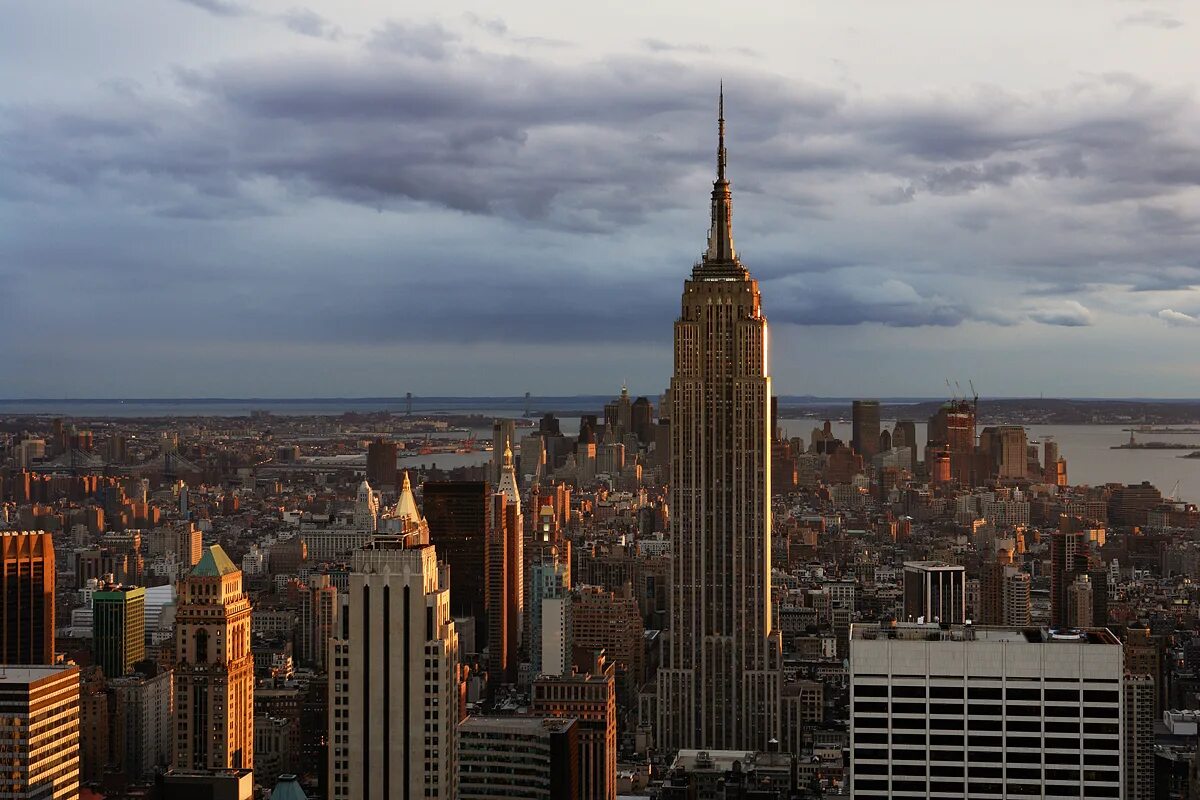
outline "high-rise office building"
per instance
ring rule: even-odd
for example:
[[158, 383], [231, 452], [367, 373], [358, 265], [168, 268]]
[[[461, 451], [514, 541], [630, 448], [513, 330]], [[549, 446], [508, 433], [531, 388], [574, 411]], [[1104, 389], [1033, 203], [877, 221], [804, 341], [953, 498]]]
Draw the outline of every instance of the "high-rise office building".
[[1157, 719], [1164, 707], [1162, 702], [1163, 662], [1163, 645], [1160, 639], [1152, 635], [1150, 629], [1144, 624], [1131, 624], [1126, 628], [1124, 643], [1125, 673], [1136, 675], [1150, 675], [1155, 687], [1154, 705], [1154, 714]]
[[675, 325], [674, 372], [670, 386], [671, 453], [670, 494], [673, 581], [669, 641], [664, 668], [658, 672], [657, 742], [660, 749], [701, 748], [758, 750], [780, 736], [781, 638], [772, 628], [771, 595], [770, 409], [771, 383], [768, 370], [767, 327], [757, 283], [739, 260], [733, 243], [731, 191], [727, 178], [722, 99], [719, 121], [717, 177], [712, 191], [709, 245], [684, 286], [681, 314]]
[[570, 567], [568, 561], [560, 556], [559, 548], [554, 545], [544, 544], [536, 546], [530, 558], [526, 579], [525, 615], [529, 657], [534, 675], [542, 674], [543, 666], [543, 603], [547, 600], [566, 597], [571, 587]]
[[966, 578], [964, 566], [933, 561], [904, 562], [904, 617], [907, 622], [943, 622], [957, 624], [965, 622], [966, 596], [965, 591]]
[[449, 565], [451, 615], [456, 618], [470, 617], [475, 619], [477, 642], [487, 642], [487, 544], [491, 523], [491, 492], [486, 481], [431, 482], [423, 485], [423, 513], [429, 528], [430, 542], [436, 547], [439, 559]]
[[[943, 404], [929, 420], [927, 430], [927, 449], [948, 454], [950, 479], [962, 486], [970, 486], [979, 481], [974, 474], [975, 450], [976, 410], [973, 404], [965, 400], [956, 399]], [[944, 449], [938, 448], [933, 445], [943, 445]]]
[[1127, 674], [1124, 679], [1123, 711], [1124, 739], [1123, 747], [1125, 782], [1123, 797], [1127, 800], [1152, 800], [1156, 795], [1154, 764], [1155, 728], [1155, 683], [1149, 675], [1133, 675]]
[[391, 491], [396, 488], [398, 475], [397, 464], [398, 447], [396, 443], [380, 437], [368, 444], [367, 461], [367, 482], [385, 491]]
[[459, 721], [459, 669], [458, 634], [450, 611], [449, 572], [432, 545], [416, 537], [382, 535], [353, 553], [346, 602], [339, 623], [340, 633], [330, 644], [331, 680], [328, 749], [331, 800], [390, 800], [397, 797], [448, 800], [456, 798], [457, 725]]
[[985, 625], [997, 625], [1023, 627], [1031, 624], [1031, 578], [1029, 574], [1021, 571], [1013, 562], [1012, 549], [1001, 548], [994, 559], [980, 566], [980, 601], [974, 622]]
[[918, 797], [1119, 797], [1122, 785], [1122, 655], [1119, 641], [1105, 628], [1061, 633], [1045, 629], [900, 624], [893, 626], [854, 625], [850, 650], [852, 795], [859, 800]]
[[327, 671], [328, 641], [333, 635], [338, 607], [338, 589], [332, 583], [329, 575], [312, 575], [301, 589], [297, 625], [298, 652], [300, 663], [310, 665], [322, 671]]
[[892, 447], [895, 448], [907, 447], [911, 449], [914, 462], [915, 462], [918, 451], [914, 421], [910, 419], [901, 419], [896, 421], [892, 435]]
[[879, 451], [880, 441], [880, 405], [878, 400], [854, 400], [852, 404], [852, 439], [851, 443], [853, 450], [867, 461]]
[[1061, 517], [1059, 524], [1059, 529], [1050, 533], [1051, 573], [1051, 607], [1050, 624], [1057, 626], [1069, 625], [1069, 590], [1078, 576], [1086, 573], [1088, 565], [1088, 545], [1086, 533], [1077, 529], [1075, 521], [1067, 517]]
[[205, 549], [199, 562], [180, 583], [175, 621], [175, 703], [176, 717], [175, 768], [187, 771], [218, 771], [253, 768], [254, 694], [253, 656], [250, 649], [251, 627], [251, 604], [242, 587], [242, 573], [218, 544]]
[[1072, 584], [1068, 587], [1066, 601], [1067, 610], [1066, 625], [1073, 627], [1090, 627], [1094, 624], [1093, 607], [1093, 591], [1089, 576], [1084, 574], [1078, 576]]
[[108, 679], [120, 677], [132, 671], [134, 664], [145, 658], [145, 587], [105, 585], [92, 594], [93, 645], [97, 662]]
[[985, 427], [979, 438], [979, 449], [982, 463], [989, 469], [988, 477], [995, 477], [1001, 479], [1022, 479], [1026, 477], [1028, 466], [1028, 453], [1026, 431], [1021, 425], [1002, 425]]
[[491, 496], [491, 523], [488, 533], [486, 555], [486, 590], [488, 661], [489, 688], [493, 691], [502, 683], [516, 683], [525, 586], [523, 579], [523, 534], [519, 499], [514, 503], [506, 493], [498, 492]]
[[80, 675], [76, 666], [8, 666], [0, 669], [0, 707], [4, 722], [0, 726], [0, 749], [5, 755], [5, 769], [0, 772], [0, 797], [16, 800], [75, 800], [80, 794]]
[[631, 409], [631, 420], [632, 432], [637, 438], [640, 445], [647, 446], [654, 441], [654, 408], [652, 402], [642, 395], [634, 400]]
[[23, 665], [52, 664], [54, 659], [55, 611], [55, 555], [51, 534], [43, 531], [14, 532], [4, 530], [0, 535], [0, 558], [2, 562], [0, 579], [0, 664], [19, 664]]
[[460, 744], [458, 800], [579, 800], [578, 753], [578, 723], [572, 718], [509, 716], [471, 716], [459, 728]]
[[616, 800], [617, 712], [614, 667], [606, 663], [603, 655], [597, 654], [589, 671], [553, 676], [542, 675], [533, 682], [530, 710], [534, 715], [576, 719], [578, 724], [580, 789], [580, 800]]

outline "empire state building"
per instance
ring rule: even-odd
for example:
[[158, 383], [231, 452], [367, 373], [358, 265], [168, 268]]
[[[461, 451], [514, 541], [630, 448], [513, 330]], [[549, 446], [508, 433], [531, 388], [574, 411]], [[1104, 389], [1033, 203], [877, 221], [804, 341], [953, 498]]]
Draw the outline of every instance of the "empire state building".
[[665, 751], [685, 748], [764, 750], [769, 740], [780, 737], [781, 644], [778, 632], [772, 632], [770, 569], [770, 379], [767, 368], [768, 330], [758, 285], [738, 258], [732, 238], [730, 185], [727, 179], [722, 92], [718, 128], [717, 178], [713, 185], [708, 248], [684, 285], [681, 316], [675, 323], [674, 372], [670, 385], [671, 463], [670, 497], [673, 574], [669, 647], [666, 668], [658, 671], [658, 746]]

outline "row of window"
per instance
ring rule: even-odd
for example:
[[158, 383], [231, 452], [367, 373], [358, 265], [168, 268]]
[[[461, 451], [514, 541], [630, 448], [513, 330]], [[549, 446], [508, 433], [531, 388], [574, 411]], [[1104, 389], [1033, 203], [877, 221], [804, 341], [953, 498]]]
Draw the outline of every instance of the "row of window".
[[[1097, 689], [1034, 688], [1030, 687], [966, 686], [966, 699], [999, 700], [1003, 699], [1033, 701], [1083, 703], [1117, 703], [1120, 699], [1119, 690]], [[900, 685], [894, 683], [890, 688], [892, 698], [917, 698], [964, 699], [964, 689], [963, 685], [949, 686]], [[855, 697], [885, 698], [889, 696], [889, 684], [856, 684], [854, 688]]]

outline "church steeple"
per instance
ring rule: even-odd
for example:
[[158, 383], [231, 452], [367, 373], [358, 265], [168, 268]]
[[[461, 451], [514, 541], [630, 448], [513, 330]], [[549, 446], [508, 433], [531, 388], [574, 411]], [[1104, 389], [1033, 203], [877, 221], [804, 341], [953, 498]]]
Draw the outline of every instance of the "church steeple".
[[714, 182], [712, 194], [711, 221], [707, 250], [702, 258], [706, 273], [712, 273], [714, 266], [725, 267], [717, 271], [724, 272], [730, 271], [740, 275], [745, 272], [738, 262], [732, 234], [732, 205], [730, 185], [726, 175], [727, 159], [725, 144], [725, 121], [723, 109], [723, 81], [719, 92], [718, 118], [717, 178]]

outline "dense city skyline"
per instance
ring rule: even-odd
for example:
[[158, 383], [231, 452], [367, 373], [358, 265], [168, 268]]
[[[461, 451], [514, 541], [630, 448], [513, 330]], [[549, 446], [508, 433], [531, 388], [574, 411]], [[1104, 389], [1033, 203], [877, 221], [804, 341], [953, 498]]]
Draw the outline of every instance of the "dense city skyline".
[[747, 264], [762, 283], [779, 394], [935, 396], [947, 375], [976, 378], [984, 395], [1118, 396], [1194, 397], [1195, 370], [1179, 363], [1200, 322], [1194, 214], [1197, 106], [1188, 43], [1196, 12], [1180, 3], [1099, 3], [1080, 8], [962, 8], [929, 3], [798, 8], [726, 18], [717, 7], [564, 9], [533, 3], [508, 4], [501, 20], [468, 3], [404, 19], [385, 6], [192, 1], [72, 7], [74, 25], [57, 25], [59, 9], [26, 5], [9, 10], [0, 55], [6, 74], [0, 167], [4, 214], [22, 222], [0, 241], [0, 284], [23, 299], [0, 317], [0, 368], [23, 375], [18, 396], [374, 396], [608, 392], [623, 379], [646, 392], [666, 387], [674, 283], [696, 257], [713, 88], [726, 79]]

